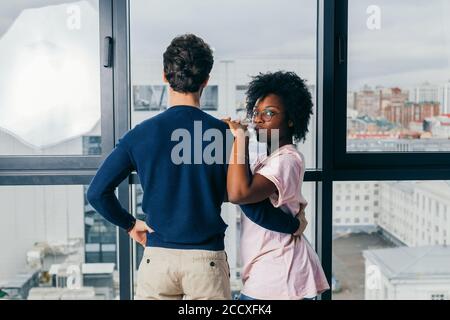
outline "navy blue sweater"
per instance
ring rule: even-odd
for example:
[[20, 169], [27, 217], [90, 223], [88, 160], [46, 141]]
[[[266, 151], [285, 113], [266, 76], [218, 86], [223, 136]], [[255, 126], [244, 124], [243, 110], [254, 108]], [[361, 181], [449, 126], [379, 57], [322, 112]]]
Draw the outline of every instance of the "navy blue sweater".
[[[220, 215], [221, 209], [226, 193], [227, 162], [231, 145], [226, 143], [226, 135], [230, 134], [226, 124], [197, 108], [189, 106], [175, 106], [154, 117], [144, 121], [128, 132], [120, 139], [112, 152], [103, 162], [89, 187], [87, 194], [88, 201], [105, 219], [124, 229], [131, 227], [135, 219], [128, 211], [121, 206], [114, 192], [117, 186], [134, 171], [138, 173], [143, 190], [142, 210], [146, 215], [146, 222], [155, 232], [147, 235], [147, 246], [181, 249], [223, 250], [226, 225]], [[299, 226], [299, 221], [293, 217], [274, 207], [267, 200], [260, 203], [240, 206], [250, 220], [265, 228], [282, 233], [294, 233]], [[223, 149], [211, 153], [211, 148], [206, 148], [218, 138], [202, 138], [207, 129], [217, 129], [223, 136]], [[206, 154], [224, 158], [218, 163], [206, 162], [201, 156], [204, 150]], [[186, 161], [180, 164], [173, 162], [173, 154], [180, 156]], [[175, 129], [182, 129], [181, 134], [173, 136]], [[193, 139], [187, 139], [186, 133]], [[181, 146], [186, 147], [181, 151]]]

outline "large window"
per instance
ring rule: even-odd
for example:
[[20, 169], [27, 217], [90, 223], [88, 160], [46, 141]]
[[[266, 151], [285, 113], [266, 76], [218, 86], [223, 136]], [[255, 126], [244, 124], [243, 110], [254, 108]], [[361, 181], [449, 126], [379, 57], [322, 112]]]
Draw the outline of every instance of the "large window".
[[[136, 0], [130, 2], [130, 35], [132, 98], [132, 108], [131, 120], [133, 126], [167, 108], [167, 90], [163, 83], [162, 76], [163, 72], [162, 55], [172, 38], [183, 33], [192, 32], [202, 37], [213, 48], [215, 61], [208, 86], [203, 93], [201, 103], [202, 109], [218, 118], [228, 117], [237, 118], [243, 116], [242, 110], [245, 100], [245, 89], [251, 78], [261, 72], [285, 70], [294, 71], [307, 80], [311, 92], [315, 102], [316, 92], [316, 41], [317, 5], [315, 0], [289, 1], [285, 0], [281, 1], [266, 0], [261, 2], [221, 1], [212, 3], [196, 0], [187, 2], [179, 0], [155, 1]], [[315, 146], [316, 122], [311, 121], [306, 143], [299, 146], [305, 156], [307, 168], [315, 168]], [[231, 15], [234, 23], [229, 24]], [[193, 14], [198, 18], [193, 20]], [[178, 8], [175, 12], [171, 8]]]
[[5, 1], [0, 4], [0, 225], [1, 232], [0, 259], [0, 297], [10, 299], [116, 299], [120, 296], [117, 229], [98, 215], [88, 203], [85, 195], [87, 187], [102, 159], [113, 148], [114, 134], [111, 44], [112, 26], [112, 9], [110, 0], [65, 1], [61, 0], [41, 0], [37, 1]]
[[117, 259], [117, 230], [98, 215], [86, 201], [86, 185], [55, 186], [28, 186], [0, 187], [0, 261], [0, 290], [7, 299], [116, 299], [119, 294], [119, 283]]
[[400, 1], [382, 0], [378, 1], [358, 0], [348, 0], [348, 71], [347, 116], [347, 152], [446, 152], [450, 150], [450, 28], [448, 17], [450, 13], [450, 5], [447, 0], [417, 1]]
[[446, 181], [369, 181], [365, 182], [334, 182], [333, 221], [333, 299], [404, 300], [416, 299], [431, 300], [436, 294], [442, 294], [444, 298], [450, 297], [450, 272], [448, 268], [450, 257], [450, 250], [447, 246], [450, 240], [450, 183]]
[[0, 6], [0, 156], [81, 155], [101, 155], [101, 142], [100, 63], [100, 54], [99, 1], [68, 1], [61, 0], [29, 1], [3, 1]]
[[[162, 62], [162, 54], [173, 37], [188, 32], [194, 33], [202, 37], [213, 48], [215, 61], [208, 87], [204, 90], [200, 104], [203, 110], [218, 118], [230, 117], [235, 119], [245, 117], [245, 92], [251, 77], [263, 72], [284, 70], [296, 72], [307, 81], [315, 103], [316, 89], [316, 26], [317, 6], [315, 0], [289, 1], [274, 1], [270, 0], [245, 3], [241, 1], [225, 1], [209, 3], [200, 0], [190, 1], [158, 1], [132, 0], [130, 4], [131, 79], [133, 90], [133, 109], [131, 115], [132, 126], [167, 109], [167, 98], [165, 89], [157, 91], [153, 88], [164, 88], [162, 80], [163, 67]], [[232, 291], [236, 294], [241, 290], [240, 233], [241, 212], [238, 206], [226, 203], [222, 207], [222, 216], [228, 227], [225, 240], [231, 271]], [[306, 143], [298, 145], [299, 150], [304, 154], [307, 168], [316, 168], [315, 144], [316, 138], [316, 122], [313, 116]], [[315, 245], [315, 183], [304, 184], [303, 192], [309, 203], [307, 211], [310, 224], [307, 231], [307, 238]], [[136, 210], [137, 215], [144, 219], [145, 215], [140, 206], [142, 191], [141, 186], [135, 186]], [[136, 246], [135, 266], [137, 267], [142, 255], [142, 247]], [[257, 141], [252, 139], [253, 151]], [[194, 12], [198, 20], [191, 19]], [[233, 15], [233, 24], [228, 18]], [[256, 154], [251, 154], [251, 159], [255, 159]], [[175, 12], [170, 8], [179, 8]]]

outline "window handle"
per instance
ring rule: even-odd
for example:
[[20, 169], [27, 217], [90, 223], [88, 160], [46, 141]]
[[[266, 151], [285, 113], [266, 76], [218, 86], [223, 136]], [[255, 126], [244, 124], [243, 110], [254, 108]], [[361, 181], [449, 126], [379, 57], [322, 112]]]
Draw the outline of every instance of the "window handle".
[[103, 44], [103, 66], [106, 68], [111, 68], [112, 66], [112, 61], [113, 45], [113, 41], [112, 37], [108, 36], [107, 35], [104, 39]]

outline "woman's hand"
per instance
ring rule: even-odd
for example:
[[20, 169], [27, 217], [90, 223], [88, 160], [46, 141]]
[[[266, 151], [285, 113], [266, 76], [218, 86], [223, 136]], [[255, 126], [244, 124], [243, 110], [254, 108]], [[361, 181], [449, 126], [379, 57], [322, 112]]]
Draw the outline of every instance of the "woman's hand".
[[249, 141], [249, 136], [247, 130], [248, 125], [244, 125], [239, 121], [234, 121], [230, 118], [222, 119], [222, 121], [226, 123], [229, 127], [231, 132], [235, 139], [234, 142], [231, 156], [229, 164], [241, 164], [246, 165], [246, 158], [248, 153]]
[[136, 220], [136, 222], [132, 230], [128, 233], [131, 238], [140, 244], [144, 247], [146, 246], [147, 236], [147, 232], [152, 233], [155, 231], [149, 227], [144, 221], [140, 220]]
[[227, 119], [222, 119], [223, 122], [227, 123], [230, 129], [230, 130], [234, 137], [241, 136], [245, 136], [248, 126], [246, 125], [241, 124], [241, 122], [237, 120], [231, 120], [231, 118], [225, 118]]

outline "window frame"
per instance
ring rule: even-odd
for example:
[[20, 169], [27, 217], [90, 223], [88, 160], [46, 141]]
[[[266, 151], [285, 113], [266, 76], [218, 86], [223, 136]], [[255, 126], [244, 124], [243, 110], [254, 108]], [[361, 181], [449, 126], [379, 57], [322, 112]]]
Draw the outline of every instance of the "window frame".
[[105, 158], [112, 150], [114, 145], [113, 135], [114, 129], [114, 125], [113, 121], [114, 117], [113, 110], [113, 67], [103, 67], [102, 58], [108, 49], [104, 45], [104, 40], [107, 36], [112, 38], [112, 0], [99, 0], [99, 43], [100, 53], [99, 57], [100, 65], [100, 80], [99, 87], [100, 91], [101, 131], [101, 139], [102, 155], [45, 155], [41, 156], [29, 155], [0, 155], [0, 173], [7, 173], [13, 171], [36, 170], [54, 171], [77, 170], [93, 170], [97, 168]]
[[[334, 0], [336, 7], [335, 26], [336, 30], [335, 81], [335, 113], [334, 158], [335, 168], [341, 170], [394, 170], [409, 170], [404, 172], [406, 177], [412, 171], [426, 167], [430, 171], [435, 173], [439, 172], [444, 179], [450, 178], [449, 163], [450, 165], [450, 152], [417, 152], [398, 153], [388, 152], [369, 152], [359, 153], [347, 152], [347, 82], [348, 52], [348, 0]], [[401, 178], [401, 173], [396, 175]]]

